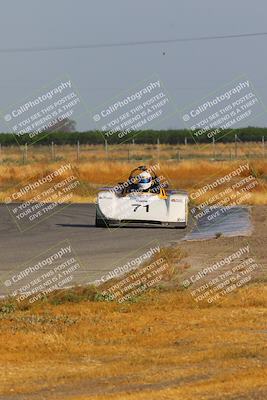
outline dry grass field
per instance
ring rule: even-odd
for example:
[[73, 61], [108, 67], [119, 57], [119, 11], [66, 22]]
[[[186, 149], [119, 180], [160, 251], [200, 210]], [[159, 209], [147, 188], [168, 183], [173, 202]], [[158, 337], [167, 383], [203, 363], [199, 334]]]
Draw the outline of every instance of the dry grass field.
[[[62, 165], [70, 163], [81, 184], [74, 194], [71, 201], [76, 202], [86, 202], [95, 200], [97, 189], [104, 185], [114, 185], [119, 181], [125, 181], [128, 177], [130, 170], [141, 164], [160, 166], [158, 173], [164, 176], [172, 188], [182, 188], [190, 192], [195, 191], [207, 183], [211, 183], [218, 178], [230, 173], [241, 165], [249, 163], [249, 171], [242, 173], [241, 178], [251, 174], [257, 179], [258, 185], [250, 191], [251, 197], [240, 204], [266, 204], [267, 158], [263, 157], [261, 145], [241, 143], [238, 149], [238, 158], [226, 158], [227, 154], [234, 152], [234, 144], [216, 144], [216, 157], [211, 153], [212, 149], [209, 145], [201, 147], [194, 145], [172, 146], [162, 145], [158, 148], [152, 145], [130, 145], [110, 146], [107, 154], [102, 146], [81, 146], [79, 160], [77, 160], [77, 148], [69, 146], [58, 146], [51, 160], [51, 149], [47, 147], [29, 147], [26, 160], [22, 161], [23, 152], [17, 147], [2, 149], [2, 162], [0, 166], [0, 201], [4, 201], [7, 196], [17, 187], [21, 187], [22, 183], [32, 182], [54, 171]], [[226, 187], [227, 183], [219, 188], [208, 192], [209, 197]], [[20, 200], [28, 200], [32, 197], [32, 193], [24, 196]], [[234, 178], [233, 183], [237, 182], [239, 178]], [[41, 189], [46, 189], [45, 184]]]
[[187, 290], [151, 290], [136, 302], [119, 304], [93, 301], [68, 302], [58, 305], [47, 303], [35, 305], [25, 310], [12, 311], [9, 305], [2, 305], [0, 331], [1, 350], [0, 399], [24, 400], [55, 399], [74, 400], [97, 399], [124, 399], [134, 400], [169, 399], [236, 400], [265, 399], [267, 395], [266, 376], [267, 372], [266, 325], [267, 288], [259, 283], [242, 289], [226, 298], [223, 304], [195, 304]]

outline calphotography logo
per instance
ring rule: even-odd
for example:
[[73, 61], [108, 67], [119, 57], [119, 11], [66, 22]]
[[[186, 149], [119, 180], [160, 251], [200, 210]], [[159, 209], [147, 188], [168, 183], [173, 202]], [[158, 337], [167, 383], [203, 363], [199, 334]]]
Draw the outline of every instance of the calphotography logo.
[[22, 102], [8, 108], [8, 112], [2, 111], [4, 121], [14, 134], [16, 140], [19, 145], [25, 143], [32, 144], [39, 141], [53, 131], [66, 130], [68, 131], [71, 125], [71, 120], [77, 116], [85, 113], [85, 109], [79, 94], [74, 84], [67, 76], [51, 84], [44, 88], [40, 89], [38, 94], [35, 94], [29, 97]]
[[81, 265], [69, 241], [68, 240], [58, 244], [49, 249], [44, 253], [27, 262], [25, 266], [10, 272], [4, 276], [4, 282], [2, 289], [6, 294], [15, 298], [16, 303], [26, 305], [32, 304], [43, 299], [47, 296], [63, 290], [76, 284], [82, 269]]
[[104, 275], [98, 280], [95, 283], [101, 290], [100, 294], [103, 300], [110, 301], [110, 300], [122, 303], [126, 301], [130, 301], [142, 295], [147, 291], [158, 286], [163, 281], [169, 280], [173, 274], [173, 269], [169, 263], [167, 257], [158, 245], [150, 248], [144, 252], [144, 250], [137, 250], [135, 256], [129, 259], [123, 264], [118, 266]]
[[69, 205], [76, 193], [79, 189], [81, 184], [71, 164], [62, 164], [57, 169], [53, 170], [46, 175], [40, 178], [38, 176], [34, 177], [29, 181], [12, 189], [5, 201], [7, 208], [16, 225], [21, 232], [31, 229], [35, 225], [40, 223]]
[[251, 120], [264, 112], [264, 108], [250, 80], [244, 77], [228, 84], [224, 87], [219, 89], [216, 94], [208, 95], [203, 102], [193, 105], [181, 111], [182, 117], [182, 121], [186, 124], [186, 128], [190, 129], [193, 139], [196, 143], [200, 143], [203, 136], [210, 141], [217, 140], [227, 134], [234, 128], [238, 127], [245, 122]]
[[96, 128], [102, 132], [103, 138], [111, 143], [116, 137], [116, 141], [123, 142], [127, 141], [138, 134], [141, 130], [150, 128], [156, 124], [159, 124], [162, 120], [167, 118], [176, 111], [172, 104], [170, 97], [161, 81], [158, 77], [153, 77], [125, 93], [118, 96], [115, 102], [108, 103], [103, 107], [99, 107], [91, 119], [96, 123]]

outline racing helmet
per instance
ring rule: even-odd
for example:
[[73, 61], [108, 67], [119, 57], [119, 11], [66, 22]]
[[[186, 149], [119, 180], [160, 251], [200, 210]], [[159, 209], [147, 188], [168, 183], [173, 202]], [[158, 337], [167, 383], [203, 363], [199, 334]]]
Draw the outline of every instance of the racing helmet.
[[139, 191], [140, 190], [147, 190], [151, 187], [152, 183], [152, 178], [151, 174], [147, 171], [142, 171], [138, 176], [138, 183], [137, 183]]

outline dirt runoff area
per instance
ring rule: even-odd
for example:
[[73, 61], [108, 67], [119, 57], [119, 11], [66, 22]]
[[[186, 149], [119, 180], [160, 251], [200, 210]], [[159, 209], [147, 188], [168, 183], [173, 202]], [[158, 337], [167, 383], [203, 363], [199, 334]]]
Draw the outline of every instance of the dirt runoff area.
[[[252, 231], [251, 236], [221, 237], [208, 240], [187, 241], [182, 243], [180, 247], [186, 252], [187, 256], [185, 260], [188, 264], [188, 269], [182, 274], [181, 279], [182, 284], [187, 288], [190, 286], [195, 287], [211, 281], [222, 274], [222, 279], [226, 279], [232, 275], [232, 282], [234, 283], [234, 273], [239, 273], [240, 278], [244, 280], [244, 283], [259, 281], [264, 282], [267, 277], [267, 206], [254, 206], [250, 208], [251, 215]], [[214, 281], [214, 285], [219, 282]]]

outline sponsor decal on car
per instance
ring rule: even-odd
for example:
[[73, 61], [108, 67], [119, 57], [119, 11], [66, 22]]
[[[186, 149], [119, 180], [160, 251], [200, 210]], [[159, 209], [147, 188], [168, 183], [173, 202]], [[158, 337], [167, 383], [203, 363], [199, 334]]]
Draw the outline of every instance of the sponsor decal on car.
[[99, 199], [113, 199], [113, 197], [105, 194], [101, 195], [99, 195]]

